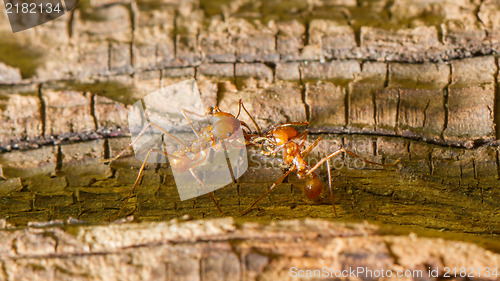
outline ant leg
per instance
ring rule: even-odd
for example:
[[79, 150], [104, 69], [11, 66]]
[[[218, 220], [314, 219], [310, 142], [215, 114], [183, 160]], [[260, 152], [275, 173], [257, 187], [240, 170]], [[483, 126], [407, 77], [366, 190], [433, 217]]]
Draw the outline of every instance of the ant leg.
[[306, 131], [296, 136], [295, 138], [302, 138], [301, 142], [299, 144], [299, 148], [301, 148], [305, 143], [307, 139], [308, 133], [308, 131]]
[[151, 125], [151, 123], [148, 123], [144, 128], [129, 145], [114, 157], [110, 159], [103, 159], [102, 161], [106, 163], [109, 163], [114, 161], [121, 157], [123, 153], [124, 153], [136, 143], [139, 139], [147, 130]]
[[166, 131], [158, 125], [154, 123], [151, 122], [150, 124], [154, 127], [161, 131], [164, 134], [171, 138], [175, 141], [177, 142], [186, 148], [189, 148], [186, 144], [176, 137]]
[[278, 128], [290, 126], [299, 125], [307, 125], [310, 123], [307, 121], [303, 121], [305, 122], [292, 122], [280, 124], [280, 125], [276, 127], [276, 129]]
[[247, 129], [248, 129], [249, 132], [246, 134], [250, 135], [251, 134], [251, 130], [249, 126], [244, 121], [240, 121], [241, 125]]
[[358, 158], [362, 160], [367, 163], [376, 165], [385, 166], [393, 166], [397, 165], [400, 161], [399, 159], [394, 162], [395, 163], [389, 164], [384, 164], [370, 161], [362, 157], [357, 155], [350, 151], [346, 150], [342, 147], [341, 148], [327, 156], [322, 159], [312, 168], [305, 174], [305, 176], [309, 175], [315, 170], [322, 164], [326, 161], [335, 156], [343, 152], [344, 152], [350, 155]]
[[293, 167], [288, 171], [279, 179], [270, 186], [268, 190], [264, 193], [251, 205], [245, 210], [241, 213], [242, 216], [249, 212], [258, 202], [264, 198], [279, 184], [291, 173], [297, 168]]
[[181, 111], [184, 117], [188, 122], [191, 128], [198, 138], [200, 138], [199, 131], [195, 129], [195, 128], [191, 120], [187, 115], [186, 112], [190, 112], [190, 113], [192, 112], [182, 109], [181, 110]]
[[[218, 204], [212, 194], [201, 180], [195, 173], [193, 170], [193, 168], [195, 168], [203, 164], [206, 159], [206, 155], [202, 150], [202, 158], [200, 159], [189, 168], [189, 170], [192, 175], [196, 180], [207, 192], [216, 206], [220, 213], [224, 215], [224, 212], [223, 212]], [[163, 153], [168, 157], [167, 153], [163, 152], [164, 151], [160, 151], [158, 152]]]
[[237, 120], [241, 112], [241, 107], [242, 101], [240, 98], [239, 100], [238, 104], [239, 102], [238, 112], [236, 116], [235, 117]]
[[[244, 215], [250, 211], [258, 202], [264, 198], [279, 184], [291, 173], [296, 170], [296, 166], [294, 166], [289, 170], [279, 179], [269, 187], [269, 189], [257, 199], [254, 203], [241, 213], [241, 215]], [[318, 145], [319, 141], [321, 141], [321, 137], [318, 138], [318, 139], [305, 150], [301, 154], [302, 157], [306, 157], [312, 150], [312, 149]]]
[[108, 219], [110, 221], [116, 220], [120, 215], [124, 209], [128, 201], [131, 197], [140, 180], [141, 177], [147, 163], [147, 161], [152, 151], [153, 153], [154, 149], [150, 149], [146, 155], [146, 156], [143, 162], [139, 171], [139, 173], [131, 190], [125, 201], [119, 211], [116, 215]]
[[212, 194], [201, 180], [196, 174], [191, 167], [189, 170], [192, 175], [197, 181], [208, 193], [210, 197], [214, 203], [221, 214], [224, 215], [224, 213], [221, 209], [219, 205], [215, 199]]
[[264, 155], [271, 155], [275, 154], [280, 150], [286, 145], [292, 142], [296, 139], [298, 139], [302, 138], [301, 142], [299, 146], [300, 147], [304, 144], [307, 136], [308, 132], [304, 132], [289, 140], [284, 144], [278, 146], [274, 149], [270, 151], [263, 152]]
[[127, 147], [114, 157], [111, 159], [104, 159], [104, 162], [107, 163], [112, 162], [116, 160], [120, 157], [130, 148], [135, 144], [136, 144], [140, 137], [144, 135], [149, 128], [153, 126], [154, 127], [158, 129], [164, 134], [168, 136], [182, 145], [186, 148], [188, 148], [188, 146], [183, 142], [174, 136], [167, 132], [157, 124], [150, 122], [143, 129], [136, 137]]
[[316, 163], [316, 165], [314, 166], [305, 173], [304, 176], [308, 176], [317, 169], [326, 161], [327, 161], [331, 158], [343, 152], [345, 152], [344, 148], [340, 148], [332, 153], [330, 155], [326, 156]]
[[321, 137], [318, 137], [318, 139], [316, 139], [316, 141], [302, 152], [301, 151], [301, 156], [304, 157], [306, 157], [312, 150], [313, 149], [317, 146], [322, 139]]
[[[203, 151], [202, 154], [202, 158], [197, 161], [189, 170], [198, 183], [206, 190], [212, 199], [213, 202], [214, 200], [215, 205], [221, 214], [224, 214], [221, 209], [219, 205], [215, 200], [215, 199], [212, 194], [213, 193], [209, 191], [205, 185], [195, 173], [194, 174], [193, 168], [195, 168], [199, 166], [204, 163], [207, 158], [207, 156]], [[165, 152], [158, 149], [151, 149], [150, 153], [151, 152], [155, 152], [164, 154], [167, 157], [180, 158], [175, 156], [170, 156]]]
[[335, 203], [335, 198], [332, 190], [332, 186], [331, 181], [332, 181], [331, 176], [331, 170], [330, 163], [331, 162], [327, 161], [327, 165], [328, 181], [329, 190], [331, 199], [334, 212], [335, 216], [335, 217], [339, 218], [338, 217], [336, 210]]
[[207, 114], [199, 114], [199, 113], [184, 109], [180, 109], [183, 111], [190, 114], [195, 115], [199, 117], [201, 117], [208, 118]]
[[244, 104], [240, 98], [239, 102], [239, 106], [238, 113], [236, 117], [237, 120], [239, 116], [241, 111], [241, 108], [243, 108], [243, 109], [249, 117], [256, 128], [259, 135], [259, 136], [262, 135], [262, 131], [258, 124], [256, 122], [252, 115], [251, 115], [245, 107]]

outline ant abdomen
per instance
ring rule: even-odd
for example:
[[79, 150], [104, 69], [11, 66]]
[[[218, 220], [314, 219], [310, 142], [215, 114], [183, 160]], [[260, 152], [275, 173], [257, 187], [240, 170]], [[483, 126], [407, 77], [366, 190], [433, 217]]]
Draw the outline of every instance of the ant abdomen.
[[323, 188], [322, 181], [313, 173], [307, 178], [306, 183], [302, 190], [307, 199], [311, 200], [315, 200], [318, 199], [323, 190]]
[[184, 173], [187, 172], [191, 165], [191, 162], [189, 158], [185, 157], [183, 158], [174, 158], [170, 160], [170, 165], [172, 169], [180, 173]]

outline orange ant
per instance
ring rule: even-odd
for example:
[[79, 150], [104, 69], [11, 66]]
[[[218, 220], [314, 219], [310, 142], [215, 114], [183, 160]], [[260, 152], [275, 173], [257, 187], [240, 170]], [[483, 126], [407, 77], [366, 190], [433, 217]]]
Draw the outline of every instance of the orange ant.
[[[186, 110], [181, 109], [181, 111], [197, 138], [187, 144], [162, 128], [156, 123], [150, 122], [145, 126], [128, 146], [112, 159], [105, 161], [109, 163], [116, 160], [121, 156], [130, 148], [134, 146], [140, 138], [152, 127], [157, 129], [163, 134], [181, 145], [182, 148], [177, 150], [170, 154], [160, 149], [150, 148], [147, 152], [139, 171], [138, 175], [129, 194], [118, 213], [113, 218], [119, 217], [140, 181], [142, 175], [151, 153], [159, 153], [170, 158], [170, 165], [172, 169], [180, 173], [186, 173], [188, 170], [198, 183], [207, 192], [221, 214], [224, 214], [214, 197], [205, 184], [198, 176], [193, 169], [203, 164], [207, 158], [210, 149], [217, 151], [226, 148], [224, 144], [233, 141], [241, 126], [247, 129], [242, 131], [243, 135], [246, 141], [250, 141], [249, 126], [243, 121], [238, 120], [242, 107], [257, 128], [258, 126], [253, 118], [248, 112], [240, 100], [238, 113], [236, 117], [230, 113], [222, 111], [215, 105], [212, 112], [208, 114], [212, 123], [197, 130], [186, 113], [197, 114]], [[260, 135], [260, 127], [258, 131]], [[233, 182], [235, 180], [233, 175]]]
[[[152, 152], [163, 154], [171, 159], [170, 164], [173, 170], [183, 173], [189, 171], [196, 180], [207, 192], [221, 214], [224, 214], [216, 200], [203, 182], [193, 170], [205, 162], [209, 148], [218, 151], [224, 146], [220, 144], [232, 139], [240, 127], [244, 127], [243, 135], [247, 145], [254, 145], [264, 149], [263, 154], [268, 155], [275, 155], [283, 149], [283, 163], [291, 166], [286, 173], [270, 186], [268, 190], [243, 212], [242, 216], [247, 213], [261, 200], [266, 196], [291, 173], [296, 171], [299, 179], [307, 179], [303, 192], [308, 199], [313, 200], [317, 199], [323, 190], [322, 182], [314, 172], [325, 162], [327, 162], [329, 189], [333, 208], [336, 216], [335, 202], [331, 184], [331, 172], [329, 159], [343, 152], [358, 158], [367, 163], [385, 166], [393, 166], [397, 164], [399, 159], [392, 164], [381, 164], [367, 160], [343, 148], [339, 149], [323, 158], [310, 169], [304, 159], [319, 143], [323, 139], [319, 136], [312, 145], [305, 147], [308, 131], [300, 133], [291, 126], [308, 125], [310, 122], [297, 122], [285, 123], [272, 128], [269, 132], [264, 134], [240, 99], [238, 112], [236, 116], [230, 113], [221, 111], [216, 105], [209, 115], [212, 119], [212, 124], [201, 128], [197, 130], [187, 115], [185, 110], [181, 110], [197, 138], [188, 144], [186, 144], [153, 122], [149, 122], [129, 145], [109, 162], [115, 161], [138, 141], [140, 137], [146, 133], [149, 128], [153, 127], [157, 129], [163, 134], [177, 142], [183, 147], [170, 155], [162, 150], [152, 148], [148, 151], [142, 164], [135, 182], [129, 194], [115, 218], [119, 216], [139, 183], [149, 157]], [[252, 134], [250, 128], [245, 122], [238, 119], [242, 109], [246, 112], [257, 130], [257, 134]]]
[[323, 190], [322, 182], [318, 177], [315, 172], [325, 161], [327, 163], [328, 183], [333, 209], [337, 218], [334, 195], [332, 191], [331, 178], [331, 172], [329, 159], [341, 153], [346, 153], [362, 160], [367, 163], [384, 166], [394, 166], [400, 161], [398, 160], [391, 164], [383, 164], [370, 161], [365, 159], [342, 147], [318, 161], [315, 166], [310, 169], [304, 159], [318, 144], [323, 139], [319, 136], [314, 143], [307, 147], [304, 146], [309, 131], [305, 131], [299, 134], [298, 131], [290, 126], [297, 125], [308, 125], [310, 122], [294, 122], [290, 123], [285, 123], [272, 128], [269, 132], [264, 135], [260, 134], [260, 128], [257, 127], [260, 135], [250, 135], [250, 143], [264, 148], [263, 155], [275, 155], [282, 150], [283, 156], [283, 163], [289, 166], [288, 171], [280, 178], [269, 187], [267, 191], [260, 196], [256, 201], [243, 211], [241, 215], [248, 213], [258, 202], [264, 198], [291, 173], [296, 171], [299, 179], [307, 179], [304, 187], [302, 190], [305, 196], [310, 200], [317, 200]]

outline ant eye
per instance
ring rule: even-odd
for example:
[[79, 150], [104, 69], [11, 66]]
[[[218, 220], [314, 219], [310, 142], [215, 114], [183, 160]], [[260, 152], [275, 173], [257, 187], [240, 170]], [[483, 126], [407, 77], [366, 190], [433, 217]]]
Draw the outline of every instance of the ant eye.
[[227, 132], [227, 136], [231, 136], [231, 135], [230, 131], [228, 134]]

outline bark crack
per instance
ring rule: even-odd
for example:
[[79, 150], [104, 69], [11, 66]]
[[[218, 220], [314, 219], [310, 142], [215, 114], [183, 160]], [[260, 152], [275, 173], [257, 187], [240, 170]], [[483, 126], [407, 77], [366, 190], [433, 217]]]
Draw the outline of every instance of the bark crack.
[[347, 129], [348, 133], [349, 131], [348, 127], [350, 122], [349, 123], [350, 118], [349, 113], [349, 109], [350, 103], [349, 104], [350, 93], [350, 87], [348, 86], [346, 87], [345, 88], [345, 98], [344, 102], [345, 110], [344, 116], [345, 120], [345, 128]]
[[396, 255], [392, 249], [392, 243], [388, 241], [384, 241], [384, 243], [387, 249], [389, 256], [392, 258], [395, 265], [400, 265], [399, 256], [397, 254]]
[[485, 23], [484, 23], [479, 15], [481, 8], [484, 2], [484, 0], [481, 0], [479, 4], [476, 8], [474, 12], [475, 15], [477, 20], [481, 25], [482, 26], [486, 36], [486, 38], [489, 38], [489, 33], [486, 27]]
[[47, 120], [46, 113], [47, 109], [47, 105], [43, 96], [43, 89], [42, 91], [43, 84], [39, 84], [38, 89], [38, 96], [40, 103], [40, 109], [41, 129], [41, 135], [43, 139], [44, 137], [45, 139], [47, 131], [46, 133], [47, 127], [46, 129]]
[[424, 109], [423, 114], [424, 115], [422, 128], [425, 128], [426, 123], [427, 119], [427, 110], [430, 104], [430, 99], [429, 99]]
[[2, 272], [5, 279], [6, 280], [10, 280], [9, 273], [8, 275], [8, 270], [6, 265], [5, 262], [2, 262]]
[[500, 179], [500, 151], [498, 150], [497, 149], [496, 157], [496, 161], [497, 175], [497, 179]]
[[399, 129], [399, 122], [401, 107], [400, 109], [401, 99], [401, 91], [402, 90], [398, 89], [397, 94], [397, 101], [396, 110], [395, 123], [395, 127], [394, 129], [396, 134], [398, 133]]
[[69, 18], [67, 22], [67, 33], [69, 38], [72, 38], [73, 33], [74, 15], [76, 9], [74, 9], [69, 12]]
[[179, 11], [175, 11], [174, 15], [173, 26], [173, 35], [174, 53], [174, 58], [178, 59], [178, 42], [177, 42], [179, 34], [178, 33], [178, 28], [177, 23], [179, 15]]
[[308, 121], [310, 121], [310, 107], [307, 102], [307, 88], [303, 81], [303, 76], [301, 67], [299, 65], [299, 79], [301, 86], [301, 96], [302, 102], [304, 105], [306, 117], [307, 122]]
[[138, 9], [136, 2], [133, 0], [130, 3], [129, 9], [131, 25], [131, 32], [130, 53], [130, 63], [132, 70], [133, 73], [135, 68], [134, 65], [134, 51], [135, 37], [135, 33]]
[[452, 83], [452, 79], [453, 69], [451, 64], [449, 64], [449, 70], [448, 81], [446, 85], [443, 90], [443, 101], [444, 119], [444, 123], [443, 128], [441, 134], [441, 138], [444, 142], [445, 138], [444, 136], [446, 130], [448, 126], [449, 114], [449, 88]]
[[90, 115], [92, 116], [95, 128], [95, 130], [99, 130], [98, 118], [97, 118], [96, 114], [95, 105], [95, 101], [96, 95], [94, 94], [90, 94]]
[[108, 73], [111, 73], [112, 65], [112, 43], [110, 42], [108, 42], [108, 62], [107, 60]]
[[494, 75], [494, 90], [495, 96], [494, 94], [493, 115], [493, 119], [495, 124], [496, 138], [498, 140], [500, 140], [500, 95], [498, 79], [500, 67], [498, 57], [495, 57], [495, 65], [496, 67]]
[[434, 165], [432, 156], [434, 149], [435, 148], [432, 148], [429, 153], [428, 159], [429, 161], [430, 174], [433, 175], [434, 173]]

